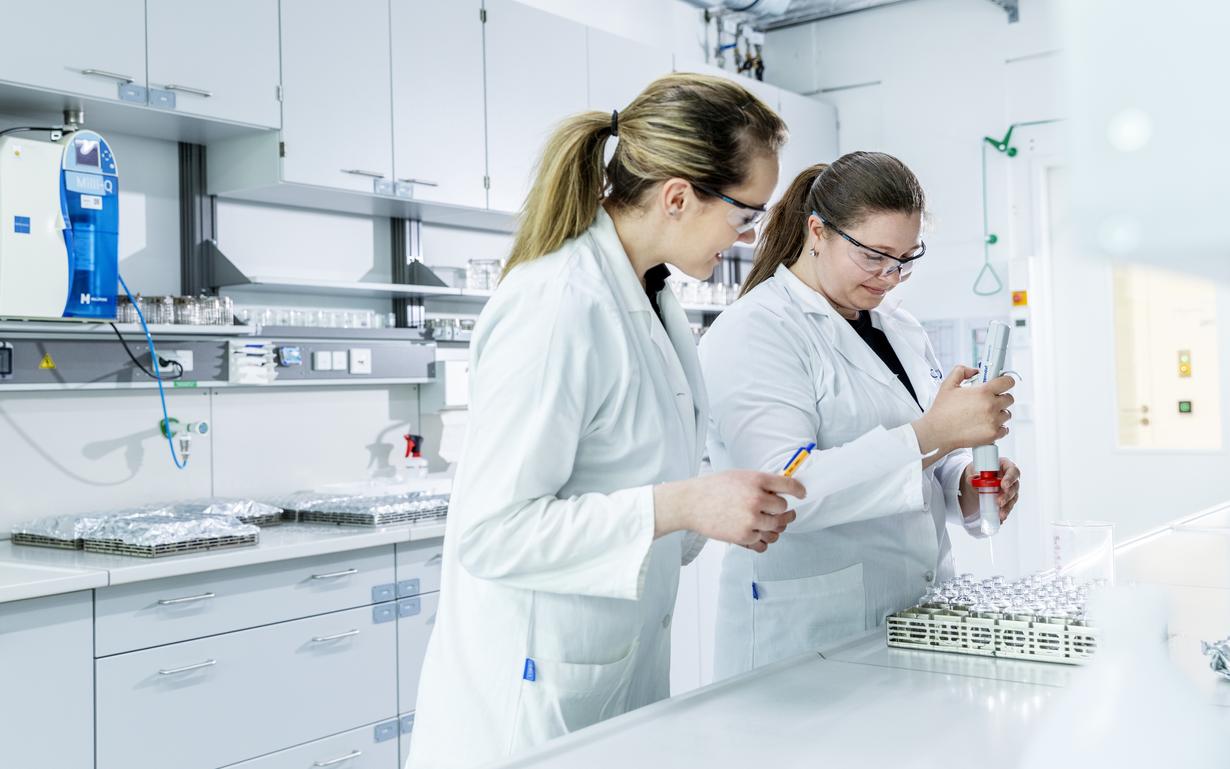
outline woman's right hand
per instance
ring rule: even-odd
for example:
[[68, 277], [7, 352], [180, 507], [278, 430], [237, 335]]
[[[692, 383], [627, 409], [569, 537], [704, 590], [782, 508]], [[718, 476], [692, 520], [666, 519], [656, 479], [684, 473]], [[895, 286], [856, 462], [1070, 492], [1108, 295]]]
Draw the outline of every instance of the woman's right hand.
[[942, 383], [931, 406], [923, 417], [913, 423], [922, 452], [926, 454], [935, 449], [942, 455], [957, 449], [990, 444], [1008, 434], [1006, 423], [1012, 418], [1009, 409], [1014, 402], [1013, 396], [1007, 392], [1015, 386], [1015, 380], [1010, 376], [1001, 376], [988, 382], [962, 387], [962, 381], [978, 374], [978, 369], [957, 365]]
[[779, 475], [745, 470], [734, 470], [654, 486], [655, 520], [655, 538], [680, 530], [691, 530], [712, 539], [745, 546], [757, 552], [764, 552], [769, 544], [775, 542], [795, 516], [782, 494], [801, 499], [806, 496], [806, 489], [796, 480]]

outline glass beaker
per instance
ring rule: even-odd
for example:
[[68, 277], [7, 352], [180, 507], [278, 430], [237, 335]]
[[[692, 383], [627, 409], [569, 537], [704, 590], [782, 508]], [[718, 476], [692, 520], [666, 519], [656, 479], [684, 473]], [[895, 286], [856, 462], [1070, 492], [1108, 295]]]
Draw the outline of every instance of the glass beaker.
[[1056, 521], [1051, 523], [1050, 533], [1054, 569], [1059, 576], [1069, 576], [1078, 582], [1104, 580], [1107, 585], [1114, 585], [1114, 565], [1113, 524], [1105, 521]]

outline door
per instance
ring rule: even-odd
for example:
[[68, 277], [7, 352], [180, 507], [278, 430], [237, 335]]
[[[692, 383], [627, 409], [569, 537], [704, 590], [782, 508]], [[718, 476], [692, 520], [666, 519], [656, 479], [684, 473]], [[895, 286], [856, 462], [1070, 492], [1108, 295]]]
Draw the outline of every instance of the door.
[[586, 27], [510, 0], [487, 0], [486, 47], [489, 173], [490, 177], [489, 208], [508, 212], [519, 211], [531, 186], [533, 171], [551, 131], [564, 119], [587, 108]]
[[61, 2], [6, 2], [0, 29], [0, 77], [9, 82], [104, 99], [119, 99], [119, 86], [126, 81], [145, 86], [146, 55], [145, 0], [115, 0], [104, 3], [80, 0]]
[[332, 0], [294, 0], [281, 7], [284, 156], [282, 162], [283, 181], [373, 193], [377, 182], [390, 183], [393, 172], [390, 85], [389, 0], [357, 0], [347, 3], [343, 13]]
[[481, 0], [457, 0], [443, 3], [432, 0], [391, 0], [394, 170], [399, 192], [423, 200], [485, 209], [486, 142], [483, 72], [483, 25], [480, 18]]
[[277, 128], [282, 121], [277, 93], [280, 77], [278, 55], [279, 29], [277, 0], [214, 0], [208, 3], [196, 3], [183, 0], [147, 0], [149, 86], [175, 93], [175, 111], [203, 117]]

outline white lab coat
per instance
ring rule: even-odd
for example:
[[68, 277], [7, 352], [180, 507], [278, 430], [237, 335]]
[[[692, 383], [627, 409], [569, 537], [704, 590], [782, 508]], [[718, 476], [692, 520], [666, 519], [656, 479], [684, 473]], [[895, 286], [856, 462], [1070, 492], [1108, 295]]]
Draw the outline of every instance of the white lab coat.
[[446, 527], [440, 607], [425, 659], [417, 703], [416, 727], [408, 765], [417, 769], [471, 766], [500, 758], [669, 695], [670, 628], [680, 568], [698, 553], [704, 539], [681, 532], [656, 539], [652, 485], [696, 476], [703, 453], [707, 411], [693, 336], [684, 312], [668, 288], [658, 296], [665, 327], [656, 316], [605, 211], [600, 211], [592, 227], [556, 252], [512, 270], [484, 310], [472, 341], [470, 425]]
[[[951, 576], [953, 568], [946, 521], [954, 521], [977, 535], [976, 521], [966, 524], [959, 508], [959, 482], [971, 452], [958, 450], [923, 471], [912, 422], [923, 413], [900, 381], [829, 302], [782, 266], [775, 274], [723, 313], [702, 340], [700, 354], [711, 406], [710, 457], [716, 471], [739, 467], [779, 472], [798, 446], [815, 440], [817, 449], [797, 476], [808, 489], [808, 498], [796, 506], [797, 519], [763, 555], [741, 548], [728, 548], [721, 571], [714, 674], [719, 678], [823, 647], [881, 624], [888, 613], [911, 606], [933, 581]], [[902, 309], [884, 308], [871, 311], [874, 324], [886, 333], [925, 409], [933, 400], [943, 376], [921, 325]], [[869, 480], [825, 494], [824, 485], [841, 485], [851, 474]]]

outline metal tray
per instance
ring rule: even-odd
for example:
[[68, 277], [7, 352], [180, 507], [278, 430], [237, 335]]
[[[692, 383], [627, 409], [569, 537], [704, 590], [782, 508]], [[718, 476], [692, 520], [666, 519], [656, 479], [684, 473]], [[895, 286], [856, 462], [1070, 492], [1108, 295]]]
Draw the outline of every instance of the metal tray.
[[1024, 618], [1019, 615], [975, 615], [960, 609], [919, 606], [890, 615], [886, 622], [886, 638], [889, 647], [1070, 664], [1083, 664], [1092, 658], [1097, 648], [1099, 635], [1096, 628], [1086, 625], [1035, 618]]
[[113, 539], [85, 540], [83, 549], [87, 552], [115, 555], [122, 555], [152, 558], [256, 545], [259, 541], [256, 533], [251, 535], [218, 537], [146, 546], [137, 545]]

